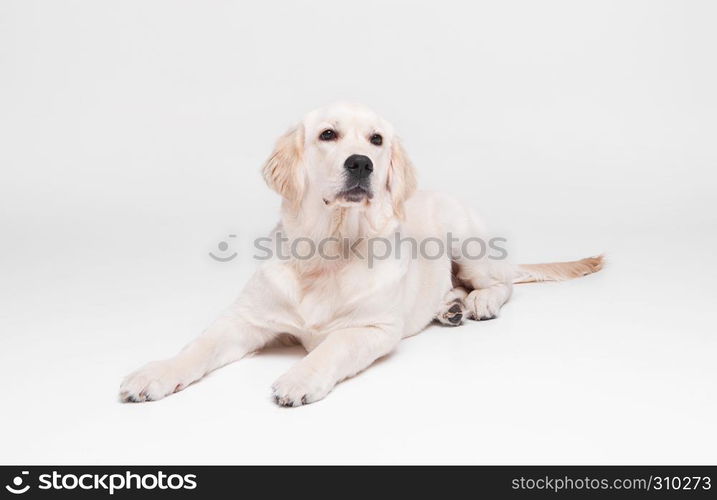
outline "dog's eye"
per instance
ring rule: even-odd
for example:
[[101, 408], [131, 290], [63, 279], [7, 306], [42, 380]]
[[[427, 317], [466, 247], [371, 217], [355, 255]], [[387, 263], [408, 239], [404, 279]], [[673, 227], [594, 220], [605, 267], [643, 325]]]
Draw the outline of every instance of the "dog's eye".
[[375, 145], [379, 146], [382, 145], [383, 139], [381, 135], [379, 134], [373, 134], [370, 138], [370, 142]]
[[319, 139], [323, 141], [332, 141], [337, 139], [338, 135], [334, 130], [330, 129], [326, 129], [320, 134]]

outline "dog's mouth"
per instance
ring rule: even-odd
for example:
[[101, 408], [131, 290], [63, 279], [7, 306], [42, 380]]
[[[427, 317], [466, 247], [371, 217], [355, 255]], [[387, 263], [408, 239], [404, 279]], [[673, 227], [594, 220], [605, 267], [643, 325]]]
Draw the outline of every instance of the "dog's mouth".
[[373, 194], [370, 189], [360, 185], [357, 185], [350, 188], [346, 189], [342, 191], [337, 195], [337, 199], [347, 202], [352, 203], [356, 203], [369, 200], [373, 198]]
[[332, 205], [336, 204], [342, 206], [366, 203], [367, 204], [374, 196], [371, 188], [363, 183], [358, 183], [346, 187], [337, 193], [333, 200], [331, 201], [324, 199], [325, 205]]

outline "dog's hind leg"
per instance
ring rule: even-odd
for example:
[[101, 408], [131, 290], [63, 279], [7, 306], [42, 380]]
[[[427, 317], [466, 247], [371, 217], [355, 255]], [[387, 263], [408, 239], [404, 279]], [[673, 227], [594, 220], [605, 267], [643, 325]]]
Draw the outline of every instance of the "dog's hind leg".
[[469, 294], [463, 287], [455, 287], [448, 292], [444, 298], [435, 319], [441, 323], [448, 326], [460, 326], [467, 316], [468, 311], [465, 304], [465, 300]]
[[465, 259], [458, 263], [458, 277], [471, 291], [464, 300], [468, 313], [468, 317], [475, 320], [487, 320], [497, 317], [502, 306], [510, 297], [512, 293], [512, 284], [513, 272], [509, 265], [498, 262], [493, 262], [485, 260], [472, 261]]

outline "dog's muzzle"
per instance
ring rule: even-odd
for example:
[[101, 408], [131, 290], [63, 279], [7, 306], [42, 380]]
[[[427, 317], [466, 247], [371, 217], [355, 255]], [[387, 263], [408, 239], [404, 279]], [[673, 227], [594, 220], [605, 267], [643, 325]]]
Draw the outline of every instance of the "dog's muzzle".
[[373, 171], [373, 164], [371, 159], [364, 155], [355, 154], [348, 157], [344, 163], [345, 173], [345, 185], [337, 197], [349, 202], [359, 202], [373, 197], [371, 186], [370, 176]]

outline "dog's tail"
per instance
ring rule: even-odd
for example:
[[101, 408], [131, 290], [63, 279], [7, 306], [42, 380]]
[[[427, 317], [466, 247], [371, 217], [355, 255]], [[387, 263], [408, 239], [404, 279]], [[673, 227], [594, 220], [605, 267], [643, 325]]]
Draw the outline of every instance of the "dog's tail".
[[604, 265], [604, 256], [600, 255], [595, 257], [590, 257], [575, 261], [564, 262], [518, 265], [513, 283], [528, 283], [548, 281], [562, 281], [584, 276], [600, 271]]

